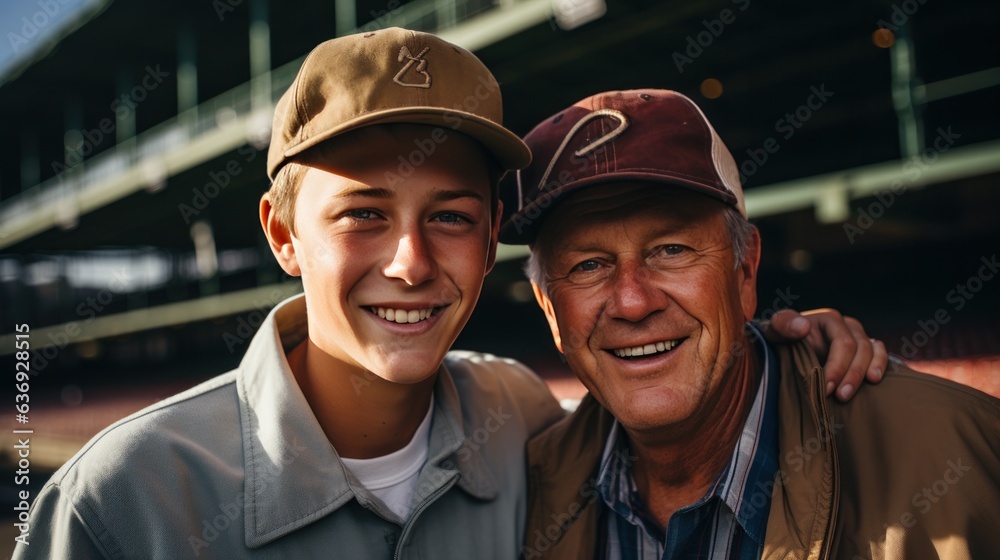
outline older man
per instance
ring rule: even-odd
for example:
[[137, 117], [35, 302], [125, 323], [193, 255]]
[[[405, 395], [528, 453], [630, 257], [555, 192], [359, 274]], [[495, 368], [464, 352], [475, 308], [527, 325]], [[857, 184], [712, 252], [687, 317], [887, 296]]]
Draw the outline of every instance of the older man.
[[690, 99], [668, 90], [599, 93], [545, 120], [525, 138], [535, 161], [518, 175], [519, 210], [502, 228], [500, 241], [532, 245], [529, 273], [557, 346], [590, 393], [574, 414], [529, 442], [529, 515], [524, 552], [526, 558], [966, 558], [996, 558], [1000, 552], [995, 526], [1000, 515], [1000, 403], [983, 393], [892, 363], [884, 381], [843, 404], [825, 397], [821, 365], [805, 344], [778, 346], [766, 343], [748, 322], [755, 314], [760, 237], [748, 222], [736, 164], [701, 110]]

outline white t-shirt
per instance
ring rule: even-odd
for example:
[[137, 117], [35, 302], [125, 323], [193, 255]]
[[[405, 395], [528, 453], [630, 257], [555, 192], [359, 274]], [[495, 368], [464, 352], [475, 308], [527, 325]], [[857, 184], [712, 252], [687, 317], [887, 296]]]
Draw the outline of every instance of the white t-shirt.
[[433, 394], [428, 410], [410, 442], [403, 448], [384, 456], [367, 459], [341, 458], [342, 462], [357, 478], [366, 489], [383, 501], [388, 508], [404, 520], [408, 518], [413, 506], [413, 498], [421, 470], [428, 457], [430, 428], [434, 403]]

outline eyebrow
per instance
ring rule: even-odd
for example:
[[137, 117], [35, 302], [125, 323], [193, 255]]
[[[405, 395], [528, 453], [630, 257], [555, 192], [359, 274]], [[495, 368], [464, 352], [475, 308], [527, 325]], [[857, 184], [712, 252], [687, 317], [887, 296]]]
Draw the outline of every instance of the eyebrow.
[[[363, 186], [348, 188], [336, 195], [336, 198], [373, 198], [383, 200], [390, 200], [395, 198], [395, 193], [391, 189]], [[432, 196], [433, 200], [437, 202], [448, 201], [464, 198], [472, 198], [485, 203], [485, 198], [482, 194], [470, 189], [458, 189], [456, 190], [443, 190], [435, 191]]]
[[362, 198], [360, 197], [388, 200], [394, 199], [395, 195], [392, 190], [383, 188], [367, 187], [358, 186], [360, 187], [350, 187], [335, 195], [336, 198]]
[[473, 190], [465, 189], [457, 189], [455, 190], [443, 190], [435, 191], [433, 195], [433, 200], [438, 202], [455, 200], [463, 198], [472, 198], [481, 202], [485, 202], [485, 197], [480, 193]]
[[[578, 254], [595, 253], [608, 253], [608, 248], [602, 245], [600, 241], [586, 241], [582, 244], [575, 246], [571, 243], [564, 244], [561, 250], [562, 254], [567, 255], [574, 256]], [[679, 234], [689, 230], [694, 227], [694, 223], [668, 223], [662, 225], [653, 231], [651, 238], [657, 238], [669, 235]]]

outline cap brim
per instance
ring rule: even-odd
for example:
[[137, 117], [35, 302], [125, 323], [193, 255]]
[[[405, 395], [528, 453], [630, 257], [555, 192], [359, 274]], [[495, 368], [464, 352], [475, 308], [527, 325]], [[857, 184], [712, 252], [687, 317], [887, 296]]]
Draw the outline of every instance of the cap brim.
[[379, 124], [404, 123], [440, 126], [446, 131], [455, 131], [480, 142], [495, 157], [502, 167], [508, 170], [522, 169], [530, 163], [531, 157], [529, 148], [518, 136], [492, 121], [464, 111], [444, 109], [436, 107], [405, 107], [368, 113], [342, 123], [335, 127], [312, 136], [306, 141], [289, 148], [283, 155], [285, 160], [301, 153], [331, 138], [361, 127]]
[[549, 191], [545, 196], [539, 197], [517, 212], [504, 222], [499, 233], [499, 241], [504, 244], [517, 245], [528, 245], [534, 242], [548, 214], [557, 206], [556, 201], [578, 190], [614, 182], [631, 182], [651, 183], [686, 189], [703, 194], [732, 206], [737, 206], [736, 197], [729, 193], [722, 192], [716, 187], [695, 182], [685, 178], [652, 173], [632, 172], [621, 172], [604, 174], [570, 183]]

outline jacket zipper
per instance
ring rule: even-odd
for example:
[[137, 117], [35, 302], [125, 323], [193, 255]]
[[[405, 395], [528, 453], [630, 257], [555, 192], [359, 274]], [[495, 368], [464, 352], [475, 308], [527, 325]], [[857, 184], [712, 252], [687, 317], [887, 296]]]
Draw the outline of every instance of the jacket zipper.
[[401, 548], [411, 532], [416, 520], [422, 512], [442, 494], [456, 484], [461, 474], [458, 474], [449, 481], [443, 486], [434, 492], [418, 505], [415, 511], [411, 514], [410, 518], [404, 527], [397, 542], [393, 556], [393, 560], [399, 560]]

